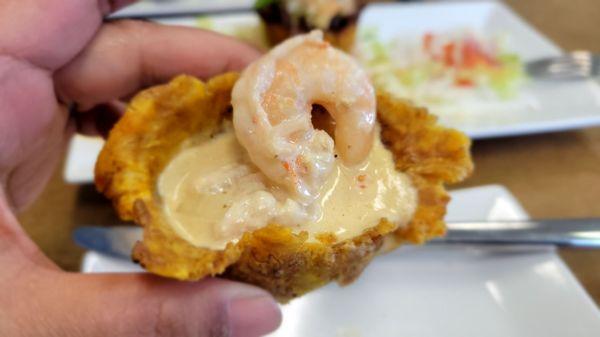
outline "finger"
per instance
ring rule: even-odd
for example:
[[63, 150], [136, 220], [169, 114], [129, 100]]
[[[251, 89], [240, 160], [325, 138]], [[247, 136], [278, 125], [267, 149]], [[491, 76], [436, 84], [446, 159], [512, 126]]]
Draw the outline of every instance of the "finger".
[[46, 258], [46, 264], [40, 263], [45, 258], [23, 232], [5, 202], [0, 188], [0, 290], [0, 331], [2, 336], [113, 336], [117, 337], [140, 336], [207, 336], [256, 337], [261, 336], [277, 328], [281, 321], [281, 313], [273, 299], [266, 291], [249, 285], [218, 279], [207, 279], [200, 282], [179, 282], [147, 274], [111, 274], [99, 275], [71, 274], [60, 271]]
[[11, 55], [18, 59], [27, 61], [31, 64], [50, 70], [54, 70], [62, 66], [82, 49], [87, 41], [92, 38], [102, 21], [103, 16], [133, 1], [121, 0], [1, 0], [0, 6], [0, 54]]
[[164, 82], [176, 75], [184, 73], [206, 78], [231, 70], [239, 70], [260, 55], [254, 48], [228, 37], [218, 34], [193, 28], [168, 26], [138, 21], [120, 21], [104, 25], [89, 46], [72, 62], [57, 72], [55, 76], [55, 85], [60, 98], [66, 102], [76, 102], [82, 110], [89, 109], [97, 104], [129, 95], [142, 88], [152, 84]]
[[70, 310], [54, 311], [50, 318], [54, 323], [51, 330], [62, 336], [177, 336], [209, 336], [256, 337], [261, 336], [277, 328], [281, 320], [280, 310], [271, 296], [264, 290], [248, 285], [220, 279], [208, 279], [198, 282], [181, 282], [145, 274], [98, 275], [70, 274], [60, 278], [61, 283], [66, 285], [47, 292], [43, 299], [44, 303], [59, 303]]

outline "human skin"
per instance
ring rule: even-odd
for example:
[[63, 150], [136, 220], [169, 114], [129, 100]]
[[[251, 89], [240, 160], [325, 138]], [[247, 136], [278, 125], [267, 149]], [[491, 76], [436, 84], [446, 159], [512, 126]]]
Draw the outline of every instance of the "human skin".
[[[111, 274], [93, 275], [64, 272], [45, 256], [23, 231], [14, 214], [30, 204], [44, 187], [60, 159], [68, 139], [76, 131], [91, 133], [105, 130], [115, 118], [116, 102], [124, 100], [143, 87], [169, 80], [174, 75], [185, 73], [204, 78], [229, 70], [239, 70], [259, 55], [254, 49], [228, 38], [212, 33], [189, 28], [160, 26], [155, 24], [130, 21], [103, 23], [101, 18], [125, 2], [105, 0], [1, 0], [0, 8], [0, 336], [259, 336], [276, 328], [281, 320], [280, 311], [271, 296], [263, 290], [248, 285], [217, 279], [185, 283], [145, 274]], [[69, 107], [77, 106], [77, 112], [69, 113]]]

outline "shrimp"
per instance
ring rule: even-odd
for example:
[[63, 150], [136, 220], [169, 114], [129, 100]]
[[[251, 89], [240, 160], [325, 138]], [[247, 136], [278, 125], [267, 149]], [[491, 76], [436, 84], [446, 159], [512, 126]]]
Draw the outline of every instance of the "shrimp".
[[[246, 150], [252, 162], [272, 181], [287, 188], [306, 204], [317, 198], [320, 188], [333, 169], [337, 152], [344, 164], [350, 166], [362, 163], [372, 148], [376, 115], [376, 103], [374, 90], [366, 74], [350, 56], [334, 48], [324, 41], [322, 31], [314, 31], [308, 34], [297, 36], [284, 42], [247, 68], [236, 83], [232, 92], [233, 118], [234, 129], [239, 142]], [[323, 106], [335, 122], [334, 141], [327, 132], [314, 128], [310, 118], [313, 105]]]

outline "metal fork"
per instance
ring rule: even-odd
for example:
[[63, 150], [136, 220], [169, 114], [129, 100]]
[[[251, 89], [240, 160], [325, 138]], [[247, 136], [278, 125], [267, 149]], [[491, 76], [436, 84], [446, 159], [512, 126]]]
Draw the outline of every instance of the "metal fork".
[[596, 55], [588, 51], [575, 51], [558, 57], [548, 58], [533, 61], [526, 63], [525, 67], [527, 72], [532, 78], [542, 80], [573, 80], [590, 78], [600, 75], [600, 55]]

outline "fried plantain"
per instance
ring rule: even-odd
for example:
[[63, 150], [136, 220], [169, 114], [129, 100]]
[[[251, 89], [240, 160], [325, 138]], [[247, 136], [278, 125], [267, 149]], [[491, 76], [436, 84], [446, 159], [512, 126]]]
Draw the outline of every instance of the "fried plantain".
[[207, 276], [217, 275], [254, 284], [269, 290], [279, 301], [285, 302], [332, 281], [343, 285], [352, 282], [379, 252], [394, 248], [403, 243], [422, 243], [429, 239], [444, 235], [445, 227], [443, 220], [449, 197], [443, 185], [461, 181], [469, 175], [473, 168], [469, 152], [470, 142], [462, 133], [439, 126], [434, 116], [408, 102], [379, 93], [377, 99], [377, 109], [382, 141], [393, 154], [397, 169], [410, 177], [418, 195], [418, 204], [412, 220], [407, 226], [398, 228], [384, 219], [377, 225], [364, 231], [363, 235], [339, 242], [332, 233], [321, 233], [312, 241], [306, 232], [295, 233], [290, 228], [274, 224], [246, 233], [236, 243], [230, 242], [223, 250], [213, 250], [195, 246], [178, 236], [163, 213], [161, 199], [156, 190], [157, 179], [170, 160], [180, 151], [189, 137], [202, 133], [208, 136], [221, 132], [225, 120], [231, 118], [230, 93], [239, 74], [229, 73], [213, 78], [205, 83], [193, 77], [184, 75], [175, 78], [170, 83], [141, 91], [131, 102], [125, 114], [112, 130], [96, 164], [95, 181], [98, 190], [111, 199], [118, 214], [124, 220], [132, 220], [144, 228], [143, 240], [137, 243], [131, 257], [151, 273], [182, 280], [197, 280]]

